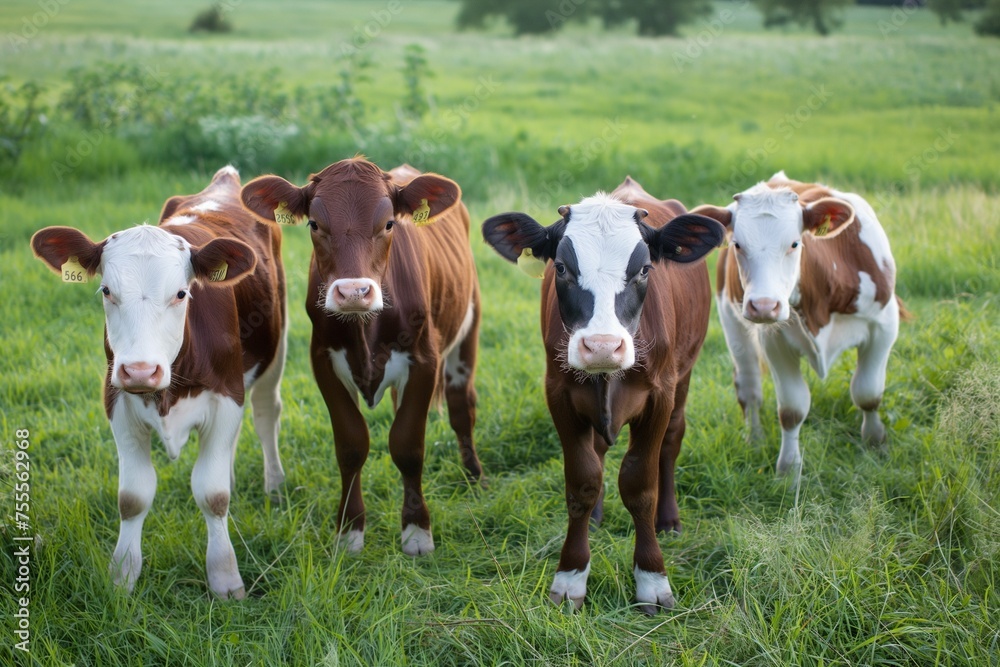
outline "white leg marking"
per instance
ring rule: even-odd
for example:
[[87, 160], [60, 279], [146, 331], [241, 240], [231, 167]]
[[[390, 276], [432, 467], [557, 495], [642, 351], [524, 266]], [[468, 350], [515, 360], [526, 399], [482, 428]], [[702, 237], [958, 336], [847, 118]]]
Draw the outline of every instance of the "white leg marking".
[[341, 547], [352, 553], [358, 553], [362, 551], [364, 546], [364, 530], [351, 529], [345, 533], [341, 533], [338, 537], [339, 542]]
[[417, 556], [426, 554], [434, 551], [435, 547], [431, 531], [422, 528], [415, 524], [409, 524], [403, 529], [401, 537], [402, 547], [403, 552], [411, 556]]
[[755, 332], [744, 325], [742, 316], [737, 309], [742, 307], [732, 303], [724, 290], [716, 301], [725, 339], [734, 365], [734, 382], [739, 403], [743, 407], [745, 421], [750, 430], [750, 438], [755, 441], [762, 440], [763, 434], [760, 422], [760, 407], [762, 403], [762, 386], [759, 350]]
[[869, 442], [875, 444], [885, 442], [886, 432], [878, 413], [878, 406], [884, 392], [887, 366], [890, 352], [898, 334], [899, 319], [898, 304], [893, 296], [884, 310], [882, 321], [873, 324], [870, 340], [858, 347], [858, 365], [851, 382], [851, 393], [854, 404], [863, 410], [862, 437]]
[[112, 411], [111, 425], [117, 447], [119, 462], [119, 508], [123, 515], [120, 525], [119, 538], [113, 554], [109, 569], [115, 583], [131, 592], [141, 571], [142, 565], [141, 537], [144, 520], [148, 513], [156, 492], [156, 473], [150, 457], [151, 429], [139, 421], [120, 398]]
[[210, 589], [223, 599], [242, 599], [246, 594], [228, 531], [228, 511], [230, 496], [230, 483], [229, 474], [232, 456], [242, 419], [243, 409], [230, 398], [214, 395], [213, 417], [200, 429], [200, 451], [191, 476], [191, 485], [194, 497], [205, 518], [208, 531], [208, 542], [206, 554], [206, 567]]
[[278, 444], [282, 406], [280, 387], [285, 363], [287, 347], [287, 328], [283, 332], [274, 358], [271, 364], [254, 383], [250, 396], [253, 414], [254, 426], [260, 440], [264, 460], [265, 492], [270, 493], [277, 491], [286, 478], [280, 459]]
[[779, 331], [763, 336], [764, 352], [774, 380], [782, 432], [782, 442], [776, 466], [777, 475], [792, 475], [793, 484], [797, 485], [801, 474], [802, 458], [799, 447], [799, 432], [802, 424], [808, 414], [811, 400], [808, 386], [802, 378], [799, 353], [784, 341]]
[[643, 611], [651, 615], [656, 613], [658, 607], [669, 609], [674, 607], [675, 601], [667, 576], [662, 573], [644, 571], [637, 566], [633, 569], [636, 583], [636, 598], [642, 607]]
[[549, 595], [551, 601], [556, 604], [562, 604], [566, 599], [571, 600], [578, 611], [582, 607], [586, 593], [588, 579], [590, 571], [590, 561], [583, 570], [556, 571]]

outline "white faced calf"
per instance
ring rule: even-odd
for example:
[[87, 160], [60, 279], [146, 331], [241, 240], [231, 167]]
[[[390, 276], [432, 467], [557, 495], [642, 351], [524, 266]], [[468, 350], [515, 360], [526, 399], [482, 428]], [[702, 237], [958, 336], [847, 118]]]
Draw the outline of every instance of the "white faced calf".
[[730, 245], [723, 252], [718, 265], [717, 294], [721, 322], [734, 364], [737, 395], [754, 437], [760, 434], [759, 409], [762, 398], [758, 349], [762, 349], [774, 379], [783, 439], [776, 467], [779, 474], [794, 473], [796, 482], [801, 469], [799, 431], [810, 407], [810, 393], [801, 375], [799, 359], [804, 356], [822, 379], [845, 349], [858, 348], [858, 365], [851, 384], [852, 401], [863, 411], [862, 437], [871, 443], [883, 443], [887, 434], [877, 412], [884, 389], [888, 357], [898, 331], [901, 308], [894, 294], [895, 266], [885, 234], [871, 206], [859, 195], [794, 181], [779, 173], [769, 183], [761, 183], [734, 197], [735, 202], [726, 208], [703, 206], [694, 211], [721, 221], [730, 232]]
[[275, 490], [284, 478], [276, 447], [280, 407], [279, 386], [285, 357], [285, 303], [278, 228], [253, 219], [239, 204], [239, 181], [234, 169], [219, 171], [211, 185], [199, 195], [169, 200], [160, 226], [141, 226], [116, 233], [96, 244], [76, 228], [50, 227], [37, 232], [31, 240], [35, 254], [57, 272], [72, 265], [90, 277], [101, 275], [100, 292], [104, 304], [107, 369], [104, 391], [106, 410], [118, 448], [121, 531], [110, 567], [117, 583], [132, 590], [142, 565], [141, 530], [156, 491], [156, 474], [151, 461], [151, 433], [157, 432], [171, 461], [177, 458], [192, 429], [199, 431], [200, 451], [191, 476], [192, 491], [208, 525], [207, 571], [210, 588], [223, 598], [243, 598], [244, 588], [227, 528], [235, 445], [243, 415], [244, 395], [252, 386], [255, 423], [264, 451], [267, 490]]

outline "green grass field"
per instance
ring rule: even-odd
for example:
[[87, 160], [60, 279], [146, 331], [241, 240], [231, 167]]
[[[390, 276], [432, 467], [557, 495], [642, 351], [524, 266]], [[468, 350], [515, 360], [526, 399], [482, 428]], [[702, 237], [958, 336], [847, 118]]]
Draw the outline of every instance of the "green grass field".
[[[368, 520], [365, 551], [357, 557], [338, 551], [333, 524], [340, 491], [328, 417], [309, 370], [305, 283], [310, 246], [306, 229], [285, 229], [291, 324], [281, 448], [288, 478], [284, 504], [272, 504], [263, 492], [262, 457], [248, 417], [241, 437], [230, 529], [249, 596], [239, 604], [213, 600], [204, 579], [205, 527], [188, 486], [196, 442], [173, 465], [157, 450], [158, 494], [144, 530], [144, 570], [132, 596], [114, 589], [106, 570], [118, 531], [116, 453], [100, 397], [102, 309], [95, 285], [64, 285], [31, 256], [27, 240], [41, 226], [71, 224], [96, 237], [154, 218], [168, 196], [200, 190], [220, 163], [176, 158], [161, 128], [110, 128], [61, 181], [52, 169], [89, 134], [56, 113], [14, 164], [0, 164], [0, 392], [2, 517], [14, 517], [15, 431], [30, 429], [32, 545], [29, 655], [16, 650], [16, 525], [7, 518], [0, 527], [0, 603], [3, 613], [0, 665], [996, 665], [1000, 649], [1000, 204], [1000, 43], [975, 37], [967, 24], [942, 28], [922, 10], [883, 36], [892, 9], [851, 8], [842, 31], [823, 40], [802, 31], [763, 32], [753, 8], [721, 3], [715, 20], [686, 27], [682, 39], [638, 40], [628, 31], [575, 26], [553, 38], [510, 39], [500, 25], [482, 33], [454, 33], [455, 2], [406, 2], [361, 50], [375, 62], [356, 91], [367, 112], [357, 135], [314, 122], [280, 151], [233, 154], [245, 181], [266, 168], [296, 180], [361, 150], [386, 169], [401, 161], [454, 177], [463, 187], [474, 222], [513, 208], [550, 221], [557, 206], [619, 183], [628, 172], [660, 197], [718, 203], [782, 167], [794, 178], [821, 180], [868, 195], [887, 229], [899, 266], [898, 291], [916, 318], [904, 325], [892, 356], [882, 413], [891, 433], [887, 455], [866, 451], [848, 388], [855, 355], [846, 353], [824, 384], [809, 374], [814, 401], [802, 434], [805, 469], [798, 493], [772, 475], [780, 437], [772, 385], [765, 380], [765, 445], [746, 445], [725, 342], [715, 317], [694, 375], [677, 481], [684, 534], [660, 538], [678, 607], [651, 619], [633, 609], [632, 527], [615, 485], [626, 434], [608, 456], [606, 518], [595, 534], [587, 605], [571, 615], [546, 600], [567, 520], [559, 445], [543, 400], [538, 286], [472, 238], [484, 297], [477, 436], [489, 488], [469, 488], [445, 414], [431, 414], [424, 482], [438, 550], [416, 561], [399, 550], [401, 486], [385, 444], [392, 415], [388, 401], [370, 413], [372, 450], [364, 475]], [[231, 35], [190, 37], [184, 29], [203, 4], [69, 0], [17, 51], [8, 44], [41, 5], [19, 0], [0, 6], [0, 77], [43, 84], [45, 102], [55, 106], [80, 67], [99, 68], [118, 60], [156, 68], [165, 83], [240, 75], [260, 89], [325, 91], [336, 83], [342, 49], [389, 3], [247, 0], [234, 6]], [[403, 49], [414, 42], [426, 48], [432, 111], [419, 123], [400, 121]]]

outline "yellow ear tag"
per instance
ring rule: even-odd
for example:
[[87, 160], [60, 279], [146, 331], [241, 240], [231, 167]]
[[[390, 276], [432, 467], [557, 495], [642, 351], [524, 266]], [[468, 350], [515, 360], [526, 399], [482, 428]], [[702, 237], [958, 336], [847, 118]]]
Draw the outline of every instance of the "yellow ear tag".
[[223, 262], [210, 273], [208, 278], [210, 282], [220, 282], [226, 279], [228, 268], [227, 262]]
[[76, 256], [69, 258], [61, 267], [61, 271], [62, 281], [68, 283], [85, 283], [88, 279], [88, 275], [86, 271], [79, 262]]
[[829, 233], [830, 229], [832, 225], [831, 220], [831, 215], [827, 214], [822, 224], [813, 232], [814, 236], [823, 236]]
[[543, 277], [546, 266], [546, 262], [534, 256], [531, 248], [524, 248], [517, 260], [517, 265], [521, 271], [530, 277], [540, 279]]
[[287, 202], [280, 202], [279, 206], [275, 209], [274, 213], [275, 221], [280, 224], [295, 225], [296, 223], [295, 216], [287, 209]]
[[430, 224], [429, 218], [430, 208], [426, 199], [421, 199], [421, 205], [413, 211], [412, 218], [415, 225], [420, 226]]

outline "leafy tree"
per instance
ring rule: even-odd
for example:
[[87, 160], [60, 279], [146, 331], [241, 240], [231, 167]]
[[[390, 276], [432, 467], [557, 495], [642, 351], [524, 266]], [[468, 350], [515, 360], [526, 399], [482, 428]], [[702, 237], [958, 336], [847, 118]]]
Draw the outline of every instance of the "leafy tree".
[[839, 15], [839, 10], [850, 5], [854, 4], [855, 0], [755, 0], [758, 6], [764, 15], [764, 27], [778, 26], [793, 22], [806, 26], [811, 24], [818, 34], [827, 35], [842, 24], [842, 19]]
[[1000, 0], [988, 0], [985, 11], [980, 18], [974, 25], [975, 30], [979, 35], [1000, 37]]
[[568, 20], [581, 20], [586, 17], [588, 8], [585, 0], [504, 0], [500, 2], [493, 0], [462, 0], [462, 6], [457, 17], [457, 23], [460, 28], [482, 28], [488, 18], [504, 16], [514, 29], [516, 35], [545, 33], [559, 30]]
[[946, 25], [948, 21], [957, 22], [961, 22], [963, 18], [963, 9], [968, 5], [967, 0], [926, 0], [926, 6], [939, 18], [941, 25]]
[[608, 28], [634, 18], [637, 22], [637, 31], [640, 36], [676, 35], [679, 26], [711, 13], [712, 7], [710, 0], [670, 0], [666, 2], [662, 0], [603, 0], [598, 10], [604, 23]]
[[613, 27], [635, 19], [638, 34], [644, 36], [675, 35], [679, 26], [711, 13], [711, 0], [461, 0], [462, 6], [457, 18], [458, 27], [483, 27], [488, 19], [494, 17], [504, 17], [514, 28], [516, 34], [537, 34], [556, 31], [571, 21], [582, 21], [592, 16], [599, 16], [606, 27]]

